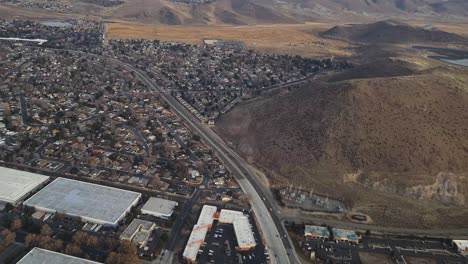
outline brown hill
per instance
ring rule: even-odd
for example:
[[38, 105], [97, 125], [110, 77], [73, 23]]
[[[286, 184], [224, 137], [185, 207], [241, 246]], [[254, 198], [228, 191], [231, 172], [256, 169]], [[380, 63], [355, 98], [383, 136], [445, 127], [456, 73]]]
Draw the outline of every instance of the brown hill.
[[[109, 1], [93, 0], [77, 0], [71, 6], [69, 0], [54, 0], [54, 5], [67, 5], [67, 10], [58, 10], [71, 16], [76, 15], [83, 15], [110, 20], [118, 20], [135, 21], [158, 24], [180, 25], [233, 24], [285, 23], [300, 23], [314, 21], [374, 21], [378, 19], [410, 19], [438, 21], [455, 21], [459, 22], [468, 21], [468, 4], [463, 0], [288, 0], [284, 1], [274, 0], [217, 0], [204, 4], [189, 4], [190, 0], [121, 0], [122, 4], [106, 6]], [[36, 2], [32, 0], [16, 1], [6, 0], [14, 5], [0, 3], [0, 13], [5, 13], [9, 17], [14, 17], [18, 15], [30, 17], [42, 17], [51, 15], [53, 11], [44, 9], [32, 8], [24, 6], [36, 6]], [[12, 9], [12, 5], [20, 6], [19, 10]], [[32, 13], [23, 13], [28, 10]]]
[[367, 24], [352, 24], [341, 26], [336, 26], [320, 34], [324, 37], [343, 40], [360, 43], [369, 43], [373, 44], [380, 43], [420, 43], [424, 42], [455, 43], [466, 43], [468, 40], [465, 38], [455, 34], [433, 29], [426, 29], [409, 25], [404, 23], [393, 21], [379, 21], [379, 22]]
[[[464, 194], [468, 188], [467, 174], [468, 170], [468, 103], [467, 70], [436, 68], [422, 71], [415, 75], [381, 78], [371, 78], [325, 83], [316, 83], [262, 100], [253, 101], [236, 108], [218, 121], [217, 131], [236, 145], [242, 154], [265, 169], [271, 176], [272, 184], [282, 184], [286, 181], [346, 200], [357, 209], [370, 214], [378, 223], [385, 224], [425, 225], [430, 226], [445, 224], [463, 224], [443, 219], [435, 207], [441, 205], [446, 214], [461, 213], [468, 217], [468, 210], [465, 205], [468, 198]], [[382, 213], [379, 208], [384, 205], [398, 213], [379, 220]], [[431, 219], [424, 218], [420, 215], [431, 215]], [[432, 201], [429, 206], [423, 205], [427, 201]]]

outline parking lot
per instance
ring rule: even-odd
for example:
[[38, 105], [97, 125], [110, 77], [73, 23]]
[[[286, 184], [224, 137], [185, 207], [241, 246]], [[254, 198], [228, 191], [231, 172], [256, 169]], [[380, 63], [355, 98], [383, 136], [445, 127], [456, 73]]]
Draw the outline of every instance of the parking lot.
[[386, 255], [400, 260], [414, 257], [431, 259], [439, 263], [468, 263], [468, 257], [464, 257], [458, 254], [452, 246], [442, 241], [434, 240], [408, 239], [397, 239], [363, 236], [360, 244], [356, 245], [345, 242], [326, 241], [322, 239], [307, 239], [303, 242], [302, 247], [304, 252], [308, 257], [314, 251], [316, 258], [323, 260], [328, 263], [343, 263], [356, 264], [361, 263], [359, 252], [366, 252]]
[[243, 252], [237, 252], [236, 249], [237, 244], [233, 226], [229, 224], [220, 224], [216, 221], [215, 221], [210, 232], [209, 231], [205, 239], [204, 246], [200, 250], [197, 259], [198, 263], [226, 263], [224, 264], [233, 263], [258, 264], [267, 263], [267, 255], [265, 255], [265, 248], [259, 237], [257, 228], [254, 225], [255, 234], [255, 238], [257, 242], [256, 248], [252, 250]]

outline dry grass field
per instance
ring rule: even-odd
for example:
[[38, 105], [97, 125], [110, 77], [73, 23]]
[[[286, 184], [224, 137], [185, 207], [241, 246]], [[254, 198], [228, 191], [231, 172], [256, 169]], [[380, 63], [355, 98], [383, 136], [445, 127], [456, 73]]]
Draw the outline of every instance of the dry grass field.
[[164, 41], [171, 41], [184, 43], [199, 44], [203, 43], [204, 39], [236, 40], [244, 42], [247, 47], [252, 49], [282, 54], [287, 54], [307, 56], [348, 56], [352, 53], [348, 50], [349, 44], [341, 41], [322, 39], [317, 36], [318, 32], [325, 30], [333, 26], [328, 24], [320, 23], [312, 23], [288, 25], [289, 24], [244, 26], [203, 26], [195, 27], [173, 26], [165, 26], [134, 24], [109, 23], [107, 26], [107, 38], [112, 39], [156, 39]]
[[468, 35], [468, 24], [462, 23], [428, 23], [419, 21], [415, 21], [413, 22], [409, 22], [409, 24], [416, 26], [425, 27], [429, 27], [448, 32], [453, 33], [467, 37]]

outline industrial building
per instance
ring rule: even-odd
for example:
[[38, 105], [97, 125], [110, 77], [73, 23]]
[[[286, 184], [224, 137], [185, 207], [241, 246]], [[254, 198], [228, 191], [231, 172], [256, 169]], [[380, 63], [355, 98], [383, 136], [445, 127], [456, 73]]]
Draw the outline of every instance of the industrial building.
[[27, 253], [17, 264], [41, 264], [45, 263], [50, 264], [65, 264], [63, 263], [72, 264], [99, 264], [99, 262], [92, 261], [84, 259], [55, 252], [35, 247]]
[[453, 243], [457, 249], [459, 254], [466, 256], [468, 256], [468, 240], [453, 240]]
[[135, 242], [134, 243], [141, 247], [144, 247], [153, 231], [157, 228], [155, 223], [139, 219], [134, 219], [121, 235], [119, 239], [124, 240]]
[[252, 249], [256, 246], [256, 242], [253, 233], [251, 226], [251, 225], [247, 216], [240, 216], [242, 217], [238, 217], [234, 218], [233, 224], [237, 242], [239, 247], [239, 250], [243, 251]]
[[306, 225], [305, 224], [304, 236], [307, 237], [314, 239], [326, 239], [328, 240], [330, 236], [330, 233], [327, 227], [318, 226]]
[[165, 199], [163, 199], [155, 197], [151, 197], [145, 204], [142, 208], [141, 211], [142, 214], [146, 214], [155, 216], [161, 218], [165, 219], [169, 219], [172, 215], [175, 208], [178, 204], [178, 202]]
[[19, 170], [12, 169], [3, 167], [0, 167], [0, 202], [10, 203], [16, 205], [33, 192], [40, 188], [42, 186], [48, 181], [49, 177], [42, 175]]
[[355, 243], [359, 243], [360, 238], [356, 233], [356, 232], [352, 230], [348, 230], [342, 229], [333, 228], [332, 230], [333, 234], [333, 239], [336, 241], [348, 242]]
[[125, 218], [126, 214], [136, 205], [141, 198], [141, 194], [135, 192], [94, 184], [63, 178], [58, 178], [45, 187], [40, 191], [23, 203], [27, 206], [33, 207], [39, 211], [54, 213], [59, 212], [69, 216], [80, 217], [83, 221], [100, 225], [117, 226], [120, 221]]
[[213, 223], [217, 209], [218, 208], [214, 206], [204, 205], [201, 212], [196, 225], [194, 227], [188, 241], [183, 253], [183, 258], [189, 262], [195, 262], [200, 247], [203, 243], [205, 238], [208, 231], [211, 227]]

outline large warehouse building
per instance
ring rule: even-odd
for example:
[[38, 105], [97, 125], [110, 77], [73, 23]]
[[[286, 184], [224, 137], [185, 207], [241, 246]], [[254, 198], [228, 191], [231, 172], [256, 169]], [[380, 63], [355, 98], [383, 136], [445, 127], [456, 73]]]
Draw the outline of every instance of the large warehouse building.
[[41, 187], [48, 181], [49, 177], [42, 175], [8, 168], [0, 167], [0, 202], [10, 203], [16, 205], [20, 202], [30, 194]]
[[39, 248], [36, 247], [27, 253], [17, 264], [62, 264], [66, 263], [67, 264], [100, 264], [96, 262], [59, 253]]
[[51, 213], [59, 212], [70, 216], [79, 217], [86, 222], [110, 226], [117, 226], [120, 221], [125, 218], [126, 214], [136, 205], [141, 198], [141, 194], [134, 192], [110, 187], [62, 178], [58, 178], [23, 203], [27, 206], [34, 207], [36, 210]]

